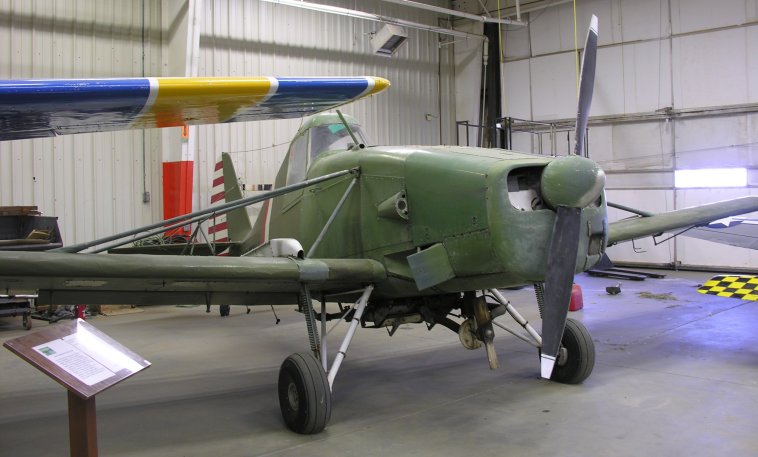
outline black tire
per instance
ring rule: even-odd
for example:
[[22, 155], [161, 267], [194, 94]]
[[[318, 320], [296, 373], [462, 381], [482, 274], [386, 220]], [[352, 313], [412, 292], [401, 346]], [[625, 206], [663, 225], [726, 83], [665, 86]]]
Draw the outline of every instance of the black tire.
[[313, 434], [321, 432], [329, 421], [331, 414], [331, 392], [326, 374], [319, 363], [310, 353], [296, 353], [289, 356], [283, 363], [280, 369], [278, 383], [278, 390], [280, 407], [283, 419], [288, 428], [295, 432], [302, 434]]
[[595, 347], [589, 332], [582, 323], [573, 319], [567, 319], [565, 328], [561, 342], [562, 352], [565, 348], [565, 358], [559, 357], [550, 380], [566, 384], [579, 384], [589, 377], [594, 367], [595, 361]]
[[223, 317], [229, 316], [230, 312], [230, 305], [219, 305], [219, 308], [220, 316]]

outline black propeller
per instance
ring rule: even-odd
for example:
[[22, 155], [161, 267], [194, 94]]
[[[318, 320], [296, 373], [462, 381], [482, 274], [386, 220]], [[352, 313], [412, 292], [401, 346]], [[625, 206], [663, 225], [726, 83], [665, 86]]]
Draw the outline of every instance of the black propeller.
[[576, 125], [574, 154], [582, 156], [585, 142], [585, 136], [591, 104], [594, 86], [596, 63], [598, 32], [598, 18], [593, 14], [589, 27], [584, 49], [580, 75], [580, 86]]
[[566, 321], [581, 234], [581, 213], [583, 208], [597, 199], [602, 191], [605, 181], [605, 174], [594, 162], [582, 157], [586, 129], [592, 96], [596, 63], [597, 37], [597, 18], [593, 14], [587, 36], [581, 69], [579, 99], [576, 126], [574, 155], [555, 159], [543, 171], [541, 186], [542, 198], [557, 212], [548, 253], [544, 295], [541, 358], [541, 373], [543, 378], [550, 378], [557, 358]]

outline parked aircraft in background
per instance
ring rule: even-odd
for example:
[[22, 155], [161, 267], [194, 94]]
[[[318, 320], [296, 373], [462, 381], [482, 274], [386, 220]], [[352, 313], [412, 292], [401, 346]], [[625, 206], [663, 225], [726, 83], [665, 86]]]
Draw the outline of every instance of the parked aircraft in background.
[[[242, 199], [230, 158], [224, 157], [225, 204], [95, 241], [61, 248], [58, 252], [0, 253], [0, 288], [9, 291], [38, 289], [41, 303], [229, 304], [236, 305], [296, 304], [305, 317], [311, 352], [292, 354], [282, 364], [278, 384], [281, 411], [288, 428], [300, 433], [318, 433], [330, 421], [332, 385], [357, 326], [388, 329], [391, 336], [401, 324], [441, 325], [457, 333], [463, 345], [470, 350], [484, 346], [490, 367], [499, 365], [494, 345], [494, 318], [509, 313], [527, 334], [515, 333], [539, 349], [542, 377], [565, 383], [581, 383], [594, 367], [594, 344], [582, 323], [566, 317], [574, 274], [591, 268], [610, 244], [757, 210], [758, 197], [749, 197], [608, 224], [602, 169], [580, 153], [592, 95], [597, 39], [597, 19], [593, 18], [584, 52], [576, 134], [576, 154], [565, 157], [547, 157], [501, 150], [451, 146], [368, 146], [358, 122], [340, 113], [314, 116], [296, 134], [270, 193]], [[133, 241], [134, 235], [147, 236], [187, 223], [201, 223], [219, 214], [226, 214], [229, 241], [217, 244], [210, 240], [200, 253], [213, 254], [229, 248], [229, 256], [130, 255], [86, 255]], [[287, 86], [280, 78], [278, 91], [255, 106], [266, 108], [264, 113], [235, 105], [215, 120], [251, 118], [246, 113], [274, 117], [324, 108], [326, 104], [314, 106], [310, 100], [358, 83], [352, 79], [336, 82]], [[38, 97], [34, 116], [23, 113], [22, 105], [16, 115], [39, 120], [45, 110], [58, 122], [54, 128], [40, 121], [21, 132], [5, 132], [6, 139], [52, 132], [70, 133], [74, 118], [91, 131], [98, 128], [85, 113], [61, 117], [59, 106], [44, 100], [57, 100], [56, 89]], [[541, 336], [515, 309], [497, 288], [534, 283], [542, 320]], [[127, 111], [115, 102], [116, 119], [104, 127], [158, 125], [173, 104], [166, 101], [161, 109], [132, 109], [149, 121], [129, 122], [121, 113]], [[330, 367], [327, 362], [326, 320], [347, 319], [351, 325]], [[377, 91], [388, 84], [379, 78], [359, 78], [363, 88], [339, 99], [338, 103]], [[244, 206], [265, 200], [258, 219], [251, 223]], [[327, 303], [353, 301], [356, 305], [328, 314]], [[97, 91], [88, 93], [89, 115], [98, 114]], [[209, 122], [215, 118], [180, 115], [183, 122]], [[176, 95], [173, 101], [195, 111], [182, 95]], [[13, 124], [6, 113], [0, 116], [4, 129]], [[202, 102], [215, 101], [215, 94], [206, 93]], [[298, 91], [277, 96], [286, 86]], [[128, 103], [128, 88], [118, 102]], [[322, 302], [317, 313], [313, 299]]]

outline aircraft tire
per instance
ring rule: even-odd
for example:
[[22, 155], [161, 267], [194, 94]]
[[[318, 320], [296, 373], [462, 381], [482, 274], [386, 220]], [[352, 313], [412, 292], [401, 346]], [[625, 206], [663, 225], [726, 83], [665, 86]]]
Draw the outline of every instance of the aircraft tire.
[[293, 431], [302, 434], [315, 434], [321, 432], [327, 424], [331, 415], [331, 391], [326, 374], [317, 360], [310, 353], [296, 353], [289, 356], [283, 363], [280, 369], [278, 383], [278, 390], [281, 413], [287, 427]]
[[230, 305], [219, 305], [219, 308], [220, 316], [223, 317], [229, 316], [230, 312]]
[[594, 367], [595, 359], [595, 350], [594, 343], [589, 332], [583, 324], [576, 320], [569, 318], [566, 322], [564, 333], [561, 342], [562, 348], [566, 349], [566, 361], [559, 360], [556, 364], [554, 368], [551, 380], [566, 384], [578, 384], [584, 381], [591, 373]]

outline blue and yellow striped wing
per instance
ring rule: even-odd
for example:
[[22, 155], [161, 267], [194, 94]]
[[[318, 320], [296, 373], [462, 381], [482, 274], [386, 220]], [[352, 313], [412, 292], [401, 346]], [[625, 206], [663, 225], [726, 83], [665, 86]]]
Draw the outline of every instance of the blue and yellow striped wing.
[[150, 128], [301, 117], [333, 108], [382, 91], [390, 85], [388, 80], [376, 77], [325, 78], [287, 78], [261, 77], [243, 78], [146, 78], [100, 79], [12, 80], [0, 80], [0, 140], [45, 137], [68, 134], [129, 129]]
[[743, 300], [758, 301], [758, 276], [750, 275], [719, 275], [715, 276], [698, 288], [698, 292], [705, 294], [714, 295], [722, 297], [735, 298]]

